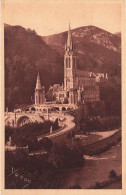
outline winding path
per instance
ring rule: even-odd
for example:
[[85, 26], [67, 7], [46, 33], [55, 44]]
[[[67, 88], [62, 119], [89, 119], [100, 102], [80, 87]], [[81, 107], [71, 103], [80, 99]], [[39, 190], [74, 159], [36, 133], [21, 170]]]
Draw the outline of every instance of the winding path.
[[38, 137], [38, 141], [42, 139], [43, 137], [47, 137], [51, 139], [52, 138], [59, 136], [60, 136], [73, 130], [74, 130], [75, 126], [75, 123], [73, 122], [74, 118], [73, 116], [66, 114], [60, 113], [56, 113], [58, 114], [51, 113], [50, 117], [51, 116], [56, 118], [60, 118], [64, 119], [63, 118], [66, 120], [63, 120], [61, 128], [60, 129], [56, 131], [51, 134], [49, 134], [43, 135]]

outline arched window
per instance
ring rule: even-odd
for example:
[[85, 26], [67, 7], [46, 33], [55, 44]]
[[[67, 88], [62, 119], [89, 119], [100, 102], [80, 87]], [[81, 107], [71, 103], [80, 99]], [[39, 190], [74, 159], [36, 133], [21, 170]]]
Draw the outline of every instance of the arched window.
[[71, 97], [71, 103], [73, 103], [72, 98], [72, 94]]
[[68, 58], [70, 57], [66, 58], [66, 68], [70, 68], [70, 58]]
[[75, 68], [75, 58], [73, 58], [73, 68]]
[[68, 58], [66, 58], [66, 68], [68, 68]]
[[74, 105], [76, 101], [76, 99], [75, 94], [74, 96]]
[[70, 69], [70, 58], [68, 58], [68, 66]]
[[41, 96], [39, 94], [39, 102], [38, 102], [40, 105], [41, 101]]
[[37, 98], [37, 94], [36, 97], [36, 105], [38, 103]]

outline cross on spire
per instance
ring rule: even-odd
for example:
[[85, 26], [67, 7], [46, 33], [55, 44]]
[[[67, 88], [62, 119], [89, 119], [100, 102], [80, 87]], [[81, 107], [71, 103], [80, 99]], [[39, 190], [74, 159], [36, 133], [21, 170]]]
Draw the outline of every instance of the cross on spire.
[[70, 30], [70, 19], [69, 21], [69, 32]]

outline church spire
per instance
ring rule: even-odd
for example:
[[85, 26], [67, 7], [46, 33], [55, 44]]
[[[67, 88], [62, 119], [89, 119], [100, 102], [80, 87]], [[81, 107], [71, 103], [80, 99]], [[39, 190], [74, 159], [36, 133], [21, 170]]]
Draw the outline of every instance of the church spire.
[[70, 26], [70, 21], [69, 24], [69, 28], [68, 33], [67, 42], [65, 47], [66, 51], [73, 51], [73, 44], [71, 31]]
[[36, 89], [41, 89], [41, 84], [39, 72], [38, 72], [36, 84]]

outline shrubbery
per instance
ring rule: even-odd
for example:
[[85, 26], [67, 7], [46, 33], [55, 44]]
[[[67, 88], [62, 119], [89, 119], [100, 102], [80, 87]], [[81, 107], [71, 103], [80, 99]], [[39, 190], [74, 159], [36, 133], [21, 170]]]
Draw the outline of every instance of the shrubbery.
[[13, 135], [14, 131], [12, 127], [8, 126], [6, 126], [5, 129], [5, 144], [9, 139], [9, 137]]
[[[73, 166], [78, 166], [82, 165], [84, 161], [83, 157], [83, 153], [79, 145], [75, 144], [71, 149], [69, 148], [65, 145], [58, 145], [52, 146], [48, 139], [45, 138], [45, 140], [43, 140], [43, 144], [45, 144], [47, 148], [48, 145], [48, 153], [47, 153], [43, 155], [33, 155], [31, 156], [19, 149], [17, 149], [14, 153], [7, 151], [5, 154], [5, 163], [6, 161], [5, 168], [5, 188], [8, 189], [13, 188], [15, 189], [20, 188], [19, 183], [16, 179], [11, 177], [7, 177], [11, 172], [13, 166], [14, 170], [18, 169], [20, 173], [27, 176], [31, 180], [31, 184], [27, 188], [34, 189], [56, 189], [60, 188], [60, 184], [58, 180], [57, 174], [57, 170], [62, 167], [66, 167], [65, 168]], [[75, 185], [77, 186], [71, 186], [70, 188], [78, 189], [82, 187]]]
[[109, 173], [109, 178], [116, 178], [117, 176], [117, 174], [115, 170], [111, 170]]
[[[119, 66], [117, 70], [115, 68], [113, 65], [114, 69], [113, 69], [115, 72], [115, 69], [117, 72], [114, 74], [109, 76], [109, 80], [108, 78], [107, 80], [101, 79], [100, 86], [100, 99], [104, 101], [105, 103], [105, 110], [106, 116], [117, 116], [121, 117], [121, 74], [120, 70], [121, 70]], [[111, 73], [112, 71], [112, 70], [110, 71]]]
[[116, 170], [111, 170], [109, 173], [109, 180], [101, 182], [97, 181], [94, 186], [89, 187], [89, 189], [103, 189], [103, 188], [115, 183], [115, 182], [122, 181], [122, 175], [116, 175], [118, 174], [114, 171]]
[[32, 149], [36, 150], [37, 144], [37, 136], [43, 135], [49, 133], [50, 131], [50, 127], [52, 126], [53, 131], [57, 130], [59, 128], [58, 123], [58, 119], [56, 119], [55, 122], [50, 121], [46, 121], [42, 123], [30, 123], [26, 124], [21, 127], [13, 128], [6, 126], [5, 129], [5, 134], [6, 142], [8, 139], [10, 135], [12, 138], [12, 143], [17, 145], [17, 146], [21, 147], [29, 145]]
[[59, 144], [54, 145], [54, 146], [50, 152], [49, 155], [49, 162], [53, 164], [54, 166], [58, 168], [61, 167], [68, 167], [66, 168], [73, 166], [78, 166], [83, 165], [84, 161], [83, 155], [83, 151], [81, 147], [77, 142], [76, 144], [74, 144], [72, 148], [70, 148], [64, 144], [61, 145]]
[[21, 181], [16, 178], [12, 176], [7, 177], [11, 172], [12, 171], [11, 169], [13, 166], [14, 170], [18, 169], [20, 174], [21, 174], [24, 176], [25, 176], [31, 180], [31, 184], [27, 187], [33, 189], [43, 189], [54, 188], [55, 186], [56, 177], [55, 174], [55, 167], [51, 164], [48, 163], [48, 159], [47, 156], [43, 155], [38, 155], [30, 156], [20, 150], [18, 150], [14, 153], [10, 152], [6, 152], [5, 157], [6, 162], [5, 173], [5, 188], [8, 189], [18, 189], [22, 188], [20, 185]]
[[86, 131], [106, 131], [111, 130], [116, 128], [120, 128], [121, 124], [121, 121], [119, 117], [109, 117], [105, 118], [101, 118], [97, 119], [87, 120], [86, 123], [85, 127]]

